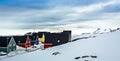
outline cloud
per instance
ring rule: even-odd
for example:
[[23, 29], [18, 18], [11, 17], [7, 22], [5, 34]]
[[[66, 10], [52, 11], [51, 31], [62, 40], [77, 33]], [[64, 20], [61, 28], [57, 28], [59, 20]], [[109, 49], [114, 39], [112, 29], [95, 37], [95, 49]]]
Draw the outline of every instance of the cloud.
[[[52, 21], [68, 19], [68, 20], [72, 18], [73, 16], [74, 18], [73, 19], [74, 21], [76, 17], [80, 16], [84, 16], [84, 14], [86, 14], [97, 11], [101, 10], [103, 7], [109, 5], [113, 3], [111, 2], [107, 2], [109, 3], [100, 3], [94, 4], [87, 6], [79, 7], [81, 6], [73, 7], [60, 7], [56, 8], [56, 7], [52, 9], [38, 10], [25, 10], [14, 12], [14, 10], [11, 14], [11, 10], [9, 13], [9, 10], [7, 14], [6, 12], [6, 15], [8, 19], [8, 20], [19, 21], [19, 19], [22, 23], [22, 21], [29, 22], [37, 22], [41, 21], [39, 22], [50, 21], [51, 22]], [[2, 14], [5, 14], [6, 10], [5, 12]]]
[[[40, 29], [48, 29], [59, 30], [68, 29], [75, 30], [81, 28], [91, 28], [95, 26], [95, 28], [103, 25], [107, 24], [107, 21], [111, 26], [113, 25], [114, 27], [118, 27], [120, 22], [119, 23], [120, 18], [120, 16], [119, 18], [120, 13], [119, 13], [115, 11], [114, 13], [112, 12], [108, 12], [107, 10], [110, 8], [107, 8], [111, 6], [114, 7], [118, 5], [115, 3], [118, 3], [117, 0], [111, 0], [107, 2], [94, 2], [94, 5], [93, 2], [91, 4], [87, 4], [87, 1], [83, 2], [85, 3], [85, 5], [69, 5], [65, 4], [68, 2], [60, 2], [58, 0], [54, 1], [58, 3], [55, 3], [51, 2], [55, 0], [49, 0], [51, 6], [53, 3], [53, 6], [52, 8], [44, 9], [27, 8], [23, 7], [18, 8], [18, 7], [1, 6], [0, 7], [0, 8], [4, 8], [0, 10], [0, 28], [3, 29], [35, 29], [33, 28]], [[74, 4], [78, 3], [77, 2], [73, 2]], [[68, 3], [71, 4], [72, 4], [72, 2], [70, 2]], [[55, 6], [54, 5], [58, 4], [59, 5]], [[33, 1], [31, 0], [31, 4]], [[77, 0], [75, 1], [79, 1], [79, 2], [81, 1]], [[25, 3], [28, 1], [24, 1]], [[47, 3], [46, 3], [46, 4], [50, 5]], [[95, 0], [91, 0], [93, 1]], [[24, 6], [23, 4], [22, 6]], [[47, 8], [46, 6], [45, 8]], [[104, 27], [106, 26], [102, 26]], [[106, 9], [106, 12], [105, 10]], [[105, 24], [102, 24], [103, 23]], [[112, 23], [114, 24], [111, 24]], [[91, 25], [93, 26], [90, 26]]]
[[109, 5], [109, 6], [104, 7], [104, 10], [102, 11], [107, 12], [120, 12], [120, 2], [118, 1], [117, 3]]

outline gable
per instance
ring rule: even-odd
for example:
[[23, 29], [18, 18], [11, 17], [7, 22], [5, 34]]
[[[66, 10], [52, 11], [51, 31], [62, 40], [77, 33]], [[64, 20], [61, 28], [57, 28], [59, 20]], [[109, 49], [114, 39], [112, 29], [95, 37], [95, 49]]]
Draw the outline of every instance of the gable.
[[30, 43], [30, 40], [29, 35], [26, 40], [26, 43]]
[[16, 46], [16, 43], [13, 37], [12, 36], [8, 45], [9, 47]]
[[43, 33], [41, 38], [38, 38], [39, 42], [44, 42], [45, 41], [45, 37], [44, 33]]

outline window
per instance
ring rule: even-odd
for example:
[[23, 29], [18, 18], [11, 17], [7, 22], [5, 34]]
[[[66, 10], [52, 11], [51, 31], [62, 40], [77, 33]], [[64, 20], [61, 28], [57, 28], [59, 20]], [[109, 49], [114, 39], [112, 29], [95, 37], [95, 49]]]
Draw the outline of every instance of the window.
[[13, 44], [14, 47], [16, 44]]
[[13, 46], [11, 45], [10, 43], [9, 47]]
[[56, 41], [59, 43], [60, 43], [60, 40]]

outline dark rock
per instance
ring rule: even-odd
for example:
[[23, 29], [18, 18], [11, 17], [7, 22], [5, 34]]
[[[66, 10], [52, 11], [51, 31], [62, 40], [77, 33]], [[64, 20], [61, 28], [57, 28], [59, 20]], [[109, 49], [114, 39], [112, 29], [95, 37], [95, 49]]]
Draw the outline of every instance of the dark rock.
[[80, 59], [80, 57], [75, 57], [75, 59]]
[[59, 52], [56, 52], [52, 53], [52, 55], [57, 55], [61, 53]]
[[90, 56], [87, 55], [86, 56], [82, 56], [82, 58], [86, 58]]
[[97, 56], [90, 56], [93, 58], [97, 58]]
[[117, 30], [120, 30], [120, 28], [117, 28]]

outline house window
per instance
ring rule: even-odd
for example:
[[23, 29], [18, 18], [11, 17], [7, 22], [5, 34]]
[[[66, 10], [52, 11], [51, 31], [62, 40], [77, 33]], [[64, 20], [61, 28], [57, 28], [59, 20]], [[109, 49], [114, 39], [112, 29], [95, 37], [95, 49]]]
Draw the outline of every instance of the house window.
[[13, 46], [11, 45], [10, 43], [9, 47]]
[[15, 46], [15, 44], [12, 45]]
[[56, 41], [59, 43], [60, 43], [60, 40]]
[[20, 43], [20, 41], [17, 42]]

